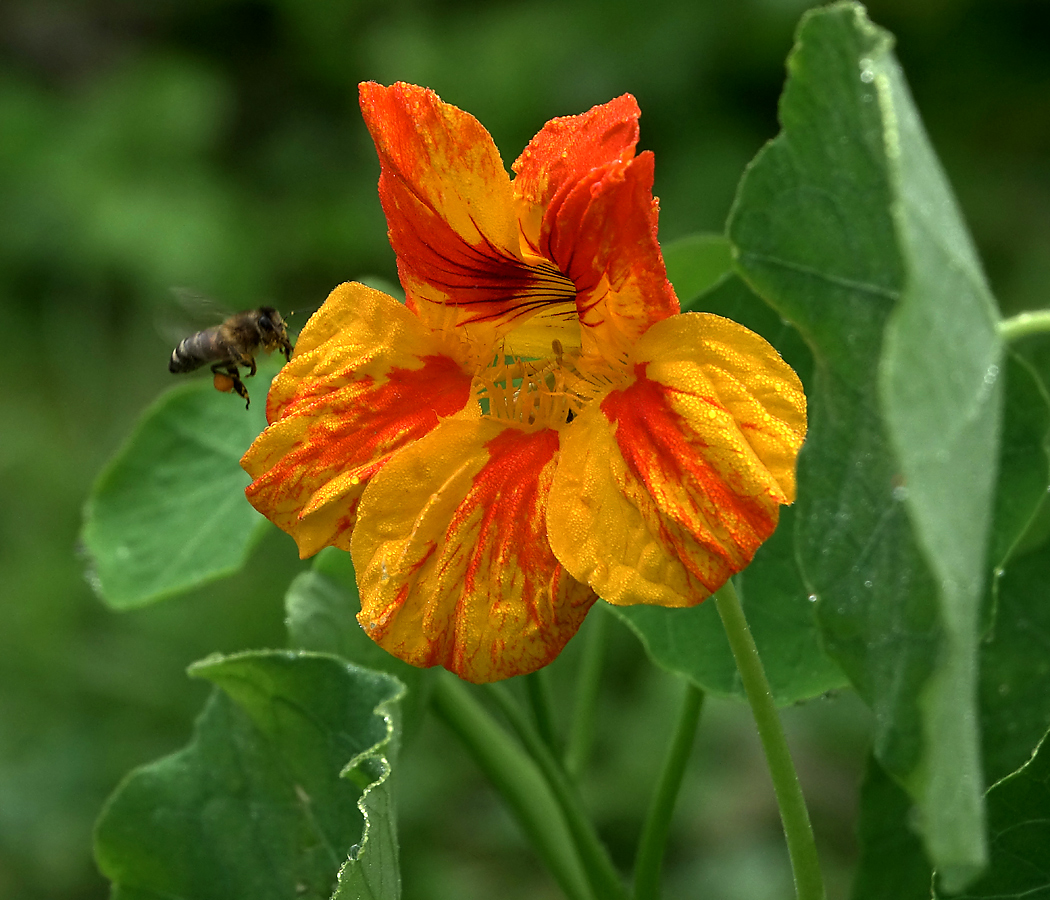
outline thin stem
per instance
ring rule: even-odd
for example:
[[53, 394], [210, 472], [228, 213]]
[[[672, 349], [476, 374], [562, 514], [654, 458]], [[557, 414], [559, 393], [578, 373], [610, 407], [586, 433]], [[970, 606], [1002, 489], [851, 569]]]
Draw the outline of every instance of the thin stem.
[[603, 896], [590, 888], [585, 870], [558, 803], [548, 783], [530, 758], [454, 676], [444, 675], [437, 678], [432, 700], [434, 710], [460, 740], [499, 793], [503, 796], [530, 843], [548, 868], [566, 896], [574, 900], [592, 900]]
[[573, 785], [557, 760], [504, 686], [493, 684], [487, 686], [490, 694], [538, 767], [561, 810], [595, 894], [603, 900], [626, 900], [627, 895], [623, 882], [613, 865], [606, 849], [585, 812]]
[[661, 868], [672, 815], [693, 745], [704, 699], [703, 691], [690, 682], [686, 682], [677, 724], [645, 822], [636, 858], [634, 874], [634, 900], [659, 900]]
[[1036, 334], [1050, 334], [1050, 310], [1039, 310], [1021, 313], [1001, 321], [998, 326], [1000, 335], [1005, 342], [1012, 343], [1022, 338]]
[[793, 871], [797, 900], [823, 900], [825, 894], [814, 839], [806, 805], [764, 670], [740, 602], [732, 583], [728, 581], [714, 596], [755, 720], [775, 790]]
[[546, 676], [546, 670], [542, 669], [525, 676], [524, 680], [528, 700], [539, 735], [553, 753], [558, 753], [557, 740], [555, 733], [554, 720], [549, 683]]
[[578, 777], [585, 767], [593, 742], [598, 699], [600, 692], [602, 673], [608, 642], [608, 613], [598, 603], [590, 614], [583, 636], [584, 644], [578, 679], [577, 700], [565, 755], [565, 769], [574, 777]]

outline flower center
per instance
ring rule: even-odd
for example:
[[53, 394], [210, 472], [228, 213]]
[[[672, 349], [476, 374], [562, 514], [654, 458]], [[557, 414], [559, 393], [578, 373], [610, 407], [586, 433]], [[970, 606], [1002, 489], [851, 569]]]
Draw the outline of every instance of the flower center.
[[475, 395], [481, 404], [484, 415], [518, 424], [528, 430], [563, 427], [582, 410], [587, 398], [573, 388], [579, 377], [563, 354], [559, 343], [556, 339], [553, 343], [554, 356], [547, 359], [524, 359], [501, 355], [476, 374], [474, 380]]

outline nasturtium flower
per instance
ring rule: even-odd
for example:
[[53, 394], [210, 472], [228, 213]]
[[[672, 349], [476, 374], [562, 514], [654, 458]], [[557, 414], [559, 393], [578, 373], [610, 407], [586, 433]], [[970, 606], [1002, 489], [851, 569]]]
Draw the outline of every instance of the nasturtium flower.
[[797, 376], [762, 338], [736, 323], [710, 314], [681, 314], [658, 247], [652, 152], [637, 153], [639, 108], [631, 95], [546, 124], [507, 173], [491, 137], [476, 119], [418, 86], [362, 84], [361, 107], [381, 162], [379, 189], [406, 303], [358, 283], [339, 285], [303, 329], [291, 360], [273, 381], [267, 404], [268, 427], [244, 456], [251, 503], [294, 537], [304, 558], [329, 545], [351, 551], [361, 597], [360, 623], [390, 653], [417, 666], [441, 665], [474, 682], [490, 681], [537, 670], [558, 655], [598, 596], [613, 604], [696, 605], [747, 565], [777, 524], [779, 506], [795, 499], [795, 461], [806, 430], [805, 399]]

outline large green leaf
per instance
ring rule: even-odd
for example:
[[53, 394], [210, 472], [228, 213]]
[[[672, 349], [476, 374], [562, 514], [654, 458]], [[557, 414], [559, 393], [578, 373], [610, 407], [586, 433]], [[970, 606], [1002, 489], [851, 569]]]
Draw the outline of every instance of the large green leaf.
[[1023, 766], [1050, 725], [1050, 605], [1046, 586], [1050, 584], [1050, 550], [1045, 544], [1025, 542], [1050, 486], [1050, 398], [1029, 365], [1011, 354], [1006, 371], [1006, 403], [991, 556], [996, 573], [988, 605], [994, 615], [981, 648], [980, 694], [981, 728], [986, 785], [996, 782]]
[[[980, 651], [980, 717], [985, 783], [994, 783], [1025, 765], [1050, 724], [1050, 604], [1046, 603], [1046, 585], [1050, 583], [1050, 553], [1040, 546], [1020, 554], [1016, 550], [1050, 484], [1046, 442], [1050, 431], [1050, 404], [1039, 382], [1028, 365], [1011, 354], [1007, 363], [1003, 432], [990, 559], [999, 576], [989, 584], [987, 605], [995, 614]], [[861, 795], [860, 858], [852, 900], [928, 900], [933, 872], [912, 829], [914, 801], [872, 760]]]
[[96, 828], [96, 856], [100, 869], [113, 883], [113, 900], [273, 900], [329, 898], [340, 882], [337, 896], [394, 899], [400, 894], [393, 812], [389, 795], [389, 760], [396, 750], [395, 710], [403, 686], [389, 676], [360, 669], [330, 656], [282, 651], [261, 651], [203, 660], [190, 670], [218, 685], [197, 723], [193, 739], [185, 749], [131, 773], [107, 803]]
[[244, 490], [250, 479], [239, 465], [240, 458], [265, 425], [266, 378], [250, 386], [255, 401], [247, 412], [239, 398], [214, 391], [210, 379], [198, 379], [171, 389], [146, 411], [131, 437], [99, 477], [86, 504], [82, 541], [89, 558], [89, 575], [97, 591], [108, 604], [120, 610], [141, 606], [235, 572], [245, 563], [252, 540], [266, 521], [245, 501]]
[[[1006, 359], [1006, 386], [998, 486], [993, 519], [992, 540], [989, 553], [990, 564], [996, 569], [1003, 567], [1014, 554], [1026, 552], [1024, 546], [1032, 525], [1047, 497], [1047, 488], [1050, 483], [1050, 395], [1038, 375], [1024, 359], [1011, 352]], [[1032, 549], [1041, 542], [1028, 539], [1028, 549]]]
[[981, 728], [987, 783], [993, 783], [1015, 771], [1028, 760], [1036, 744], [1050, 725], [1050, 586], [1050, 548], [1044, 546], [1008, 564], [997, 584], [997, 609], [994, 624], [982, 647], [980, 688]]
[[999, 428], [1001, 351], [993, 303], [945, 179], [923, 134], [886, 33], [870, 23], [857, 3], [841, 3], [803, 17], [780, 108], [782, 132], [756, 156], [741, 183], [728, 228], [740, 271], [756, 290], [801, 331], [814, 355], [809, 439], [800, 459], [797, 547], [804, 581], [816, 597], [826, 647], [875, 711], [877, 756], [917, 800], [926, 849], [951, 887], [960, 887], [981, 870], [986, 857], [977, 726], [977, 649], [980, 600], [986, 583], [985, 551], [989, 536]]
[[[990, 864], [987, 873], [964, 893], [950, 895], [955, 900], [1002, 900], [1006, 898], [1024, 898], [1028, 900], [1047, 900], [1050, 896], [1050, 733], [1043, 740], [1029, 762], [1017, 772], [992, 787], [988, 793], [988, 813], [990, 837]], [[948, 900], [948, 896], [938, 891], [934, 896]]]
[[919, 839], [909, 825], [913, 804], [911, 798], [885, 771], [874, 758], [869, 758], [860, 797], [860, 816], [857, 831], [861, 852], [854, 878], [851, 900], [930, 900], [933, 875]]

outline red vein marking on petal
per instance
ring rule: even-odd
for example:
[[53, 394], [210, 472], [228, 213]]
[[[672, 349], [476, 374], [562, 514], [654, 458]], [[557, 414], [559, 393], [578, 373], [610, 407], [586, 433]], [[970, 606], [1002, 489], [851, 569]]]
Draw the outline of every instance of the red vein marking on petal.
[[[645, 377], [646, 364], [636, 365], [634, 383], [625, 389], [611, 392], [600, 405], [608, 420], [616, 425], [616, 440], [628, 468], [655, 500], [662, 516], [679, 526], [707, 551], [727, 564], [734, 572], [742, 569], [776, 526], [778, 505], [763, 494], [752, 496], [735, 492], [729, 482], [734, 473], [726, 467], [718, 468], [716, 460], [703, 452], [711, 446], [690, 427], [689, 423], [669, 406], [668, 395], [676, 392]], [[661, 537], [674, 547], [684, 565], [699, 579], [702, 573], [679, 538], [661, 521]], [[723, 413], [725, 409], [716, 398], [703, 396], [702, 400]]]
[[247, 496], [256, 506], [268, 494], [273, 494], [269, 504], [279, 503], [283, 494], [305, 490], [312, 495], [338, 474], [353, 472], [361, 485], [346, 514], [352, 522], [363, 487], [396, 449], [428, 433], [443, 418], [463, 410], [470, 396], [470, 380], [454, 360], [444, 356], [423, 356], [421, 369], [391, 367], [381, 384], [368, 375], [332, 390], [322, 382], [308, 383], [308, 391], [297, 395], [284, 407], [282, 418], [301, 416], [311, 420], [304, 440], [288, 449], [269, 470], [259, 475], [247, 489]]
[[558, 448], [558, 434], [551, 428], [528, 433], [511, 427], [506, 429], [486, 444], [489, 460], [476, 478], [449, 528], [449, 536], [455, 534], [480, 510], [481, 518], [464, 577], [464, 593], [471, 594], [479, 589], [478, 581], [490, 578], [489, 567], [496, 564], [506, 572], [517, 569], [522, 579], [520, 590], [532, 617], [539, 623], [540, 612], [531, 601], [537, 597], [546, 596], [552, 575], [558, 566], [548, 543], [543, 512], [552, 472], [548, 467]]
[[576, 287], [554, 265], [546, 260], [534, 263], [526, 262], [494, 243], [478, 228], [481, 244], [471, 243], [443, 223], [423, 233], [417, 217], [404, 217], [399, 225], [400, 237], [408, 239], [414, 246], [408, 247], [399, 241], [399, 265], [418, 280], [439, 290], [447, 296], [447, 305], [464, 308], [480, 307], [465, 321], [479, 322], [519, 317], [546, 306], [573, 300]]

